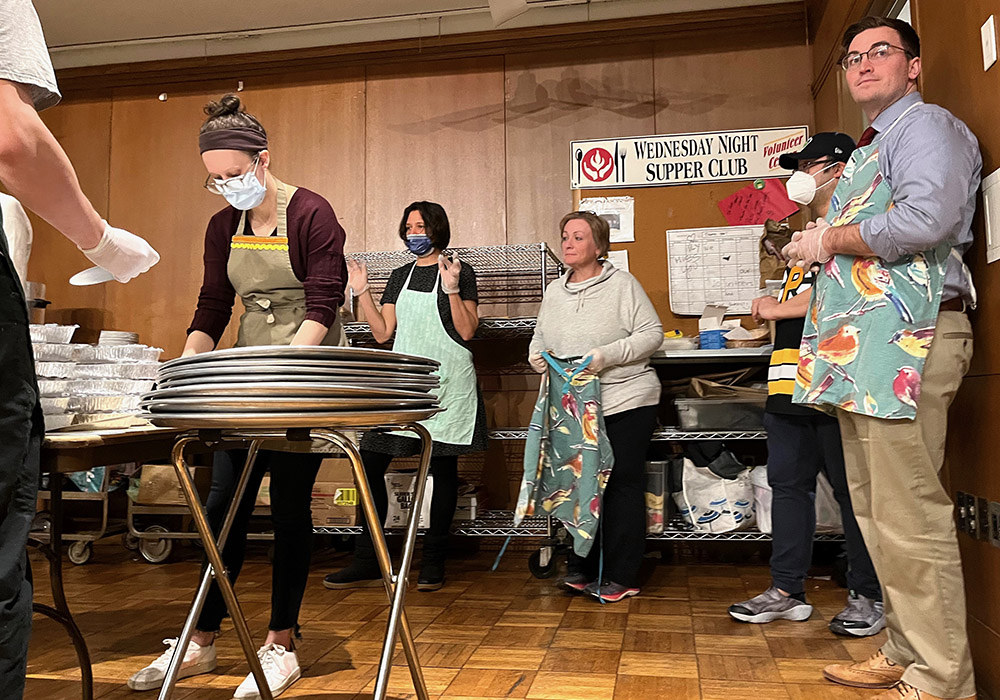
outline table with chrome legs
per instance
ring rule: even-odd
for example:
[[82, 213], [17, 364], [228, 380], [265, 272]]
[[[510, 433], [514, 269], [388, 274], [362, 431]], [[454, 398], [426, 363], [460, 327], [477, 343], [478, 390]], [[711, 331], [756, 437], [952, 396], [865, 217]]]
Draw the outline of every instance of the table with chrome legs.
[[[204, 422], [212, 428], [201, 427], [193, 423], [177, 426], [193, 429], [178, 437], [173, 447], [172, 461], [205, 551], [208, 563], [171, 659], [158, 700], [168, 700], [172, 695], [183, 658], [213, 579], [218, 585], [229, 612], [234, 628], [263, 700], [272, 699], [248, 626], [223, 563], [221, 553], [259, 450], [266, 441], [269, 450], [275, 441], [326, 443], [344, 452], [351, 463], [365, 519], [370, 523], [380, 522], [358, 448], [343, 432], [353, 430], [396, 430], [414, 433], [422, 441], [418, 477], [415, 481], [411, 513], [419, 513], [423, 500], [431, 453], [431, 437], [423, 426], [414, 422], [395, 422], [390, 415], [379, 425], [338, 424], [309, 427], [308, 419], [295, 421], [300, 428], [258, 428], [225, 427], [219, 423]], [[382, 528], [370, 528], [390, 608], [376, 680], [374, 700], [385, 700], [396, 637], [400, 637], [418, 700], [428, 700], [428, 695], [411, 630], [403, 607], [418, 527], [418, 518], [411, 517], [407, 526], [398, 572], [394, 572]], [[217, 537], [213, 535], [206, 513], [188, 469], [184, 450], [196, 444], [216, 449], [228, 449], [248, 445], [248, 453], [230, 505]]]

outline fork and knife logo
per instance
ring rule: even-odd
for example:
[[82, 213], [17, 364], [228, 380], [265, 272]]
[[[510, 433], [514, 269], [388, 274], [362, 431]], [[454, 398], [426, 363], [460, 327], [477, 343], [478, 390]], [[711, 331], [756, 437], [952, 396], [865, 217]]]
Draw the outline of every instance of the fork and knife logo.
[[581, 156], [578, 150], [578, 161], [582, 167], [582, 173], [592, 182], [603, 182], [614, 174], [616, 183], [624, 180], [624, 166], [625, 152], [620, 150], [616, 142], [614, 155], [604, 148], [600, 147], [593, 147]]

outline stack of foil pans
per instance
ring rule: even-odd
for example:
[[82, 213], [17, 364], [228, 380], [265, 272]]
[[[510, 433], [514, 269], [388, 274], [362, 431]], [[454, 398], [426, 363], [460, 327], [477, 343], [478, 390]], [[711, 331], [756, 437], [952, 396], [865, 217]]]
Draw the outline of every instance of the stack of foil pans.
[[303, 346], [260, 346], [221, 350], [168, 361], [160, 367], [154, 390], [142, 396], [141, 405], [151, 423], [162, 426], [189, 428], [272, 428], [362, 426], [422, 421], [439, 411], [436, 396], [438, 387], [437, 362], [425, 358], [377, 349]]

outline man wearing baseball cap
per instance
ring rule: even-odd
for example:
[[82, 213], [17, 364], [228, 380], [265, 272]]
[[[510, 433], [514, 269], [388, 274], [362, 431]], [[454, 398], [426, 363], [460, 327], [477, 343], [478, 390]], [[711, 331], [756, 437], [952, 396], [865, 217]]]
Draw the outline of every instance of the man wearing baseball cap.
[[[815, 497], [818, 473], [823, 472], [829, 480], [840, 508], [847, 543], [849, 596], [846, 608], [828, 623], [834, 633], [859, 637], [877, 634], [885, 625], [880, 585], [854, 516], [848, 489], [838, 420], [816, 409], [791, 403], [805, 318], [818, 266], [809, 269], [786, 267], [780, 298], [764, 296], [754, 300], [752, 314], [758, 320], [776, 321], [774, 345], [769, 371], [769, 392], [764, 420], [768, 435], [767, 479], [772, 491], [773, 550], [770, 565], [773, 585], [764, 593], [728, 608], [731, 617], [744, 622], [765, 623], [777, 620], [806, 621], [814, 610], [805, 599], [805, 580], [811, 561], [816, 522]], [[809, 209], [810, 221], [826, 215], [837, 183], [856, 144], [847, 134], [827, 132], [816, 134], [800, 152], [781, 155], [780, 166], [794, 172], [785, 185], [790, 199]]]

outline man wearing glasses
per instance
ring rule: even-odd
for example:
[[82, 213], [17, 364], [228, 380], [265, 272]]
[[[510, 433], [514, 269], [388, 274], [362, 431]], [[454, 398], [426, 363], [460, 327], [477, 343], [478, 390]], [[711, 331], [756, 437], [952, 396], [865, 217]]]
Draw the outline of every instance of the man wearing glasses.
[[884, 589], [888, 642], [864, 663], [830, 665], [823, 674], [834, 682], [862, 688], [889, 688], [878, 700], [921, 700], [975, 698], [975, 685], [966, 629], [965, 597], [951, 501], [938, 476], [944, 459], [947, 412], [972, 356], [972, 330], [964, 310], [975, 303], [975, 291], [961, 255], [972, 245], [971, 227], [982, 162], [977, 141], [965, 124], [940, 107], [923, 103], [915, 84], [921, 69], [919, 38], [909, 24], [899, 20], [868, 17], [848, 29], [842, 42], [847, 53], [842, 62], [850, 92], [871, 121], [837, 187], [827, 220], [816, 220], [784, 249], [792, 264], [822, 263], [804, 330], [794, 401], [834, 407], [841, 425], [847, 473], [855, 514]]
[[[766, 295], [754, 300], [752, 312], [756, 320], [776, 321], [775, 336], [768, 377], [768, 396], [764, 421], [768, 436], [767, 478], [773, 493], [773, 544], [770, 562], [772, 585], [766, 592], [729, 607], [729, 614], [740, 622], [767, 623], [777, 620], [804, 621], [810, 618], [814, 608], [806, 600], [805, 582], [811, 562], [816, 524], [815, 496], [818, 474], [822, 471], [829, 481], [840, 508], [847, 543], [849, 595], [847, 605], [828, 625], [835, 634], [859, 637], [875, 635], [885, 627], [882, 598], [877, 576], [854, 517], [847, 482], [838, 420], [821, 411], [792, 403], [803, 328], [818, 267], [807, 268], [793, 267], [785, 269], [780, 299]], [[833, 193], [856, 144], [847, 134], [827, 132], [814, 135], [800, 152], [782, 154], [779, 165], [794, 172], [786, 183], [789, 199], [807, 207], [813, 219], [827, 215]]]

